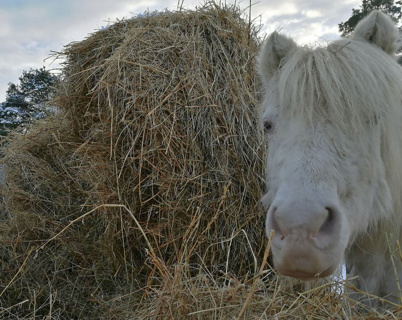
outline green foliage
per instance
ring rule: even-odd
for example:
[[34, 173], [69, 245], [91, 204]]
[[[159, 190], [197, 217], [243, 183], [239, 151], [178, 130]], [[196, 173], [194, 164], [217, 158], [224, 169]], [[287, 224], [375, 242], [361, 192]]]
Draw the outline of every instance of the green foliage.
[[32, 70], [31, 68], [29, 71], [23, 71], [23, 75], [19, 78], [20, 82], [20, 89], [22, 93], [26, 98], [30, 104], [39, 104], [48, 101], [54, 93], [55, 88], [58, 78], [43, 67], [44, 68]]
[[359, 9], [352, 9], [352, 16], [345, 22], [341, 22], [339, 25], [339, 31], [341, 32], [341, 36], [345, 37], [351, 34], [355, 28], [358, 22], [366, 16], [373, 10], [378, 10], [385, 13], [391, 17], [395, 22], [399, 23], [402, 17], [401, 7], [402, 1], [386, 0], [363, 0], [362, 4]]
[[17, 85], [13, 83], [9, 83], [9, 87], [7, 91], [6, 102], [6, 106], [20, 107], [25, 108], [46, 102], [51, 98], [55, 91], [55, 87], [58, 81], [58, 77], [43, 67], [39, 69], [31, 69], [28, 71], [24, 70], [22, 75], [19, 79], [20, 83]]
[[31, 119], [43, 118], [46, 114], [45, 103], [51, 99], [55, 93], [56, 88], [60, 78], [44, 68], [37, 69], [31, 69], [27, 71], [24, 70], [22, 75], [19, 79], [19, 84], [10, 83], [6, 93], [6, 101], [0, 105], [0, 135], [5, 135], [11, 130], [19, 126], [20, 125], [31, 121]]
[[23, 93], [20, 90], [18, 86], [13, 83], [9, 83], [9, 87], [6, 92], [6, 101], [5, 106], [7, 107], [8, 106], [21, 108], [25, 109], [28, 107], [28, 103], [25, 101], [25, 97]]

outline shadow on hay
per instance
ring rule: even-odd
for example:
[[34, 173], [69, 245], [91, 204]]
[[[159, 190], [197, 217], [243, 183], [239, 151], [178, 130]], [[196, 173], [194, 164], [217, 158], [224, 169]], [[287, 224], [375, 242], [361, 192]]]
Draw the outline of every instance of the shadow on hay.
[[255, 273], [255, 259], [263, 255], [263, 218], [257, 204], [262, 193], [263, 153], [257, 122], [257, 82], [254, 72], [253, 60], [258, 50], [258, 28], [243, 20], [237, 7], [220, 7], [209, 3], [195, 11], [151, 13], [116, 23], [91, 35], [85, 40], [67, 45], [60, 56], [65, 58], [64, 79], [55, 102], [61, 110], [54, 118], [37, 123], [24, 135], [14, 134], [4, 152], [2, 161], [7, 183], [2, 187], [3, 213], [0, 230], [1, 248], [1, 307], [22, 320], [51, 314], [55, 318], [90, 318], [111, 315], [105, 301], [124, 295], [138, 296], [138, 302], [146, 291], [174, 276], [172, 267], [186, 265], [191, 273], [198, 274], [202, 265], [215, 273]]

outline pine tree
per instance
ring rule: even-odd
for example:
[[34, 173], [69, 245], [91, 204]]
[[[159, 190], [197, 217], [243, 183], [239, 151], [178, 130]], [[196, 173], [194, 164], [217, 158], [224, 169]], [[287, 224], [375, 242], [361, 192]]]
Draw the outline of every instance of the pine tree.
[[396, 1], [394, 4], [394, 0], [363, 0], [362, 4], [359, 9], [352, 9], [352, 16], [345, 22], [341, 22], [339, 25], [339, 31], [341, 32], [341, 36], [345, 37], [351, 34], [355, 28], [358, 22], [366, 16], [373, 10], [378, 10], [385, 13], [391, 17], [396, 23], [401, 23], [402, 13], [401, 9], [402, 1]]
[[6, 101], [4, 105], [7, 107], [15, 107], [23, 109], [27, 109], [29, 105], [27, 101], [25, 101], [25, 96], [20, 90], [18, 86], [13, 83], [8, 83], [9, 86], [6, 92]]
[[19, 84], [9, 83], [6, 93], [6, 101], [0, 105], [0, 135], [4, 135], [10, 128], [14, 128], [21, 124], [31, 121], [34, 118], [40, 118], [44, 116], [43, 108], [45, 103], [50, 100], [55, 92], [55, 88], [59, 80], [58, 76], [54, 75], [44, 67], [39, 69], [31, 69], [28, 71], [23, 71], [22, 77], [19, 77]]
[[32, 68], [28, 71], [24, 71], [21, 77], [19, 78], [20, 82], [19, 88], [24, 96], [26, 101], [31, 105], [43, 103], [49, 100], [54, 92], [55, 86], [58, 80], [56, 76], [52, 74], [47, 70], [43, 66], [43, 68], [33, 70]]

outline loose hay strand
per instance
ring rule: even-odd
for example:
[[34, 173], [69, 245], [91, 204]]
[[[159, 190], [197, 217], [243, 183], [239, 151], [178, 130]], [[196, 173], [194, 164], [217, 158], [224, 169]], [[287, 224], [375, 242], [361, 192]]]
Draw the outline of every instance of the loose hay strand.
[[252, 288], [247, 296], [247, 297], [244, 304], [241, 309], [239, 314], [236, 319], [236, 320], [240, 320], [244, 313], [245, 313], [246, 309], [250, 302], [255, 291], [256, 287], [256, 283], [257, 281], [261, 276], [266, 265], [268, 256], [271, 246], [272, 240], [274, 235], [274, 231], [272, 230], [271, 230], [268, 243], [265, 249], [263, 260], [256, 278], [253, 282]]
[[50, 242], [55, 240], [56, 239], [74, 224], [79, 221], [83, 220], [84, 219], [91, 214], [96, 211], [101, 207], [103, 207], [107, 205], [102, 205], [102, 206], [95, 208], [89, 211], [75, 219], [69, 222], [67, 226], [66, 226], [56, 234], [49, 239], [45, 242], [38, 248], [37, 247], [37, 251], [41, 250]]
[[[394, 259], [394, 249], [393, 251], [394, 245], [392, 245], [390, 239], [391, 235], [388, 233], [386, 233], [387, 247], [388, 245], [389, 255], [393, 268], [395, 280], [397, 286], [398, 292], [398, 296], [399, 304], [402, 305], [402, 293], [399, 280], [398, 274]], [[399, 242], [397, 242], [397, 246], [399, 246]], [[399, 247], [395, 248], [398, 249], [398, 248]], [[398, 252], [400, 252], [399, 249]]]
[[25, 258], [22, 264], [19, 268], [15, 275], [13, 277], [10, 281], [0, 293], [0, 297], [4, 296], [3, 295], [16, 279], [18, 276], [23, 270], [27, 262], [27, 261], [31, 254], [34, 250], [34, 248], [32, 247]]

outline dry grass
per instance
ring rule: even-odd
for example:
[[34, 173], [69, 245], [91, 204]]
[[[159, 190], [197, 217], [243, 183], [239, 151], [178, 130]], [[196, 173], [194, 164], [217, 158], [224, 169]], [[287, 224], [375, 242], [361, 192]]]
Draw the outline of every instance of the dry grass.
[[[104, 30], [96, 32], [83, 41], [68, 45], [61, 54], [65, 58], [64, 81], [56, 101], [61, 110], [54, 118], [37, 123], [24, 135], [15, 134], [9, 141], [2, 160], [7, 182], [0, 187], [3, 200], [0, 221], [0, 318], [9, 319], [321, 319], [373, 318], [369, 313], [356, 317], [332, 282], [305, 293], [295, 293], [270, 269], [263, 217], [258, 205], [263, 186], [263, 147], [257, 122], [258, 86], [253, 63], [259, 47], [259, 28], [244, 20], [238, 7], [222, 7], [209, 3], [195, 11], [164, 12], [148, 14], [116, 23]], [[375, 318], [394, 319], [390, 314], [378, 315], [373, 310]]]

